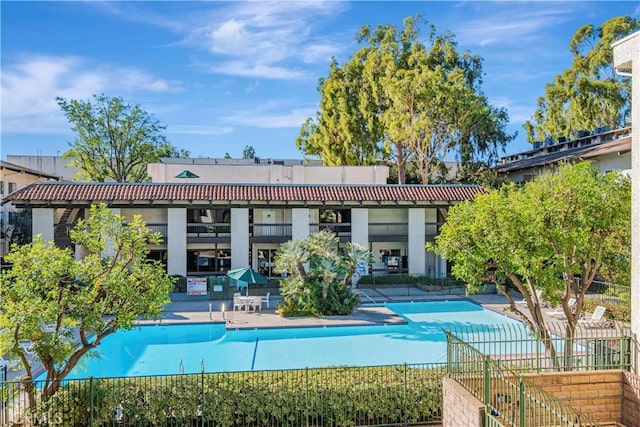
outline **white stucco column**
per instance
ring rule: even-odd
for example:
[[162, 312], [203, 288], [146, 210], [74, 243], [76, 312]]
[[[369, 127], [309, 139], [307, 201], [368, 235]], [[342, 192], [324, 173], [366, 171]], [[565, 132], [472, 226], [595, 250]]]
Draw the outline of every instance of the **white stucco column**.
[[[632, 159], [631, 179], [632, 185], [632, 197], [631, 204], [632, 208], [631, 229], [632, 234], [631, 261], [631, 323], [632, 335], [636, 338], [636, 342], [640, 341], [640, 30], [613, 44], [614, 67], [619, 71], [627, 73], [631, 70], [632, 76], [631, 116], [632, 130], [631, 141], [632, 147], [631, 153]], [[636, 374], [640, 374], [640, 345], [636, 350], [635, 361], [633, 369]]]
[[32, 211], [32, 237], [40, 234], [45, 242], [54, 242], [54, 216], [55, 210], [52, 208], [34, 208]]
[[369, 237], [368, 228], [369, 224], [368, 215], [368, 208], [355, 208], [351, 210], [351, 242], [356, 243], [363, 246], [367, 248], [369, 247]]
[[249, 262], [248, 256], [249, 252], [249, 208], [231, 208], [231, 269], [247, 267]]
[[425, 208], [410, 208], [408, 212], [408, 273], [411, 275], [425, 275], [425, 261], [426, 257], [425, 240]]
[[186, 276], [187, 272], [186, 252], [187, 248], [187, 208], [169, 208], [167, 211], [167, 273], [170, 275], [179, 275]]
[[292, 240], [305, 240], [309, 235], [310, 225], [309, 214], [309, 208], [292, 208]]

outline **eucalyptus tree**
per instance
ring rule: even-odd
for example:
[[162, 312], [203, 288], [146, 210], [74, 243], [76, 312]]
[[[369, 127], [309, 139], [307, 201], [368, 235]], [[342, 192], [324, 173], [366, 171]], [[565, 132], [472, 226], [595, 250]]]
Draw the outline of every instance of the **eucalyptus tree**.
[[[555, 351], [542, 312], [542, 301], [537, 298], [536, 290], [542, 290], [543, 299], [553, 304], [559, 303], [567, 319], [569, 340], [574, 336], [586, 294], [596, 277], [607, 269], [623, 266], [630, 261], [630, 182], [614, 172], [601, 176], [597, 170], [585, 162], [572, 166], [562, 166], [557, 173], [543, 175], [521, 187], [510, 184], [479, 196], [475, 200], [461, 203], [451, 208], [433, 249], [452, 263], [452, 274], [468, 283], [472, 291], [484, 283], [491, 282], [501, 285], [508, 280], [524, 298], [531, 316], [527, 316], [515, 303], [508, 287], [504, 288], [511, 310], [518, 314], [540, 333], [551, 353]], [[576, 298], [577, 302], [573, 308], [568, 305], [569, 298]], [[568, 344], [567, 352], [573, 347]]]
[[321, 94], [320, 108], [314, 120], [310, 118], [306, 120], [296, 141], [297, 148], [307, 156], [319, 156], [325, 165], [375, 165], [382, 156], [381, 136], [379, 119], [376, 114], [377, 109], [373, 104], [372, 89], [364, 74], [364, 67], [369, 65], [364, 59], [362, 54], [358, 54], [350, 62], [340, 66], [334, 59], [331, 63], [328, 77], [320, 80], [318, 90]]
[[545, 95], [538, 98], [538, 106], [531, 121], [525, 123], [526, 136], [530, 142], [548, 137], [575, 137], [579, 130], [590, 130], [606, 125], [615, 128], [629, 125], [631, 103], [631, 81], [617, 76], [613, 67], [613, 57], [611, 45], [615, 41], [628, 35], [640, 28], [640, 20], [625, 16], [618, 16], [607, 21], [599, 27], [589, 24], [579, 27], [570, 41], [569, 49], [573, 59], [572, 66], [558, 75], [545, 87]]
[[70, 143], [70, 149], [63, 155], [71, 160], [69, 165], [81, 169], [75, 179], [88, 180], [98, 182], [110, 181], [121, 182], [140, 182], [148, 180], [147, 164], [158, 161], [164, 157], [188, 157], [188, 151], [178, 149], [171, 145], [162, 133], [166, 127], [153, 116], [145, 111], [138, 105], [126, 104], [121, 97], [110, 97], [103, 95], [93, 95], [93, 101], [69, 100], [60, 97], [55, 98], [76, 134], [76, 140]]
[[[358, 162], [358, 156], [349, 158], [345, 153], [360, 151], [361, 140], [342, 138], [338, 144], [334, 136], [346, 134], [363, 136], [369, 153], [393, 160], [397, 168], [398, 183], [404, 184], [409, 163], [418, 170], [423, 183], [429, 183], [435, 171], [441, 169], [445, 157], [454, 151], [461, 162], [476, 161], [478, 156], [492, 158], [512, 137], [505, 132], [508, 116], [505, 110], [492, 107], [481, 90], [482, 78], [481, 58], [467, 52], [459, 53], [453, 34], [437, 35], [434, 26], [429, 27], [429, 47], [420, 42], [419, 17], [405, 18], [402, 30], [390, 25], [380, 25], [372, 29], [367, 26], [362, 27], [357, 41], [365, 45], [341, 66], [332, 61], [329, 77], [322, 81], [320, 109], [315, 122], [307, 119], [297, 145], [304, 153], [318, 155], [331, 165], [339, 158], [341, 162]], [[333, 91], [329, 97], [324, 89], [334, 86], [351, 88], [355, 92]], [[324, 117], [334, 117], [338, 115], [331, 128], [324, 125]]]
[[[0, 273], [0, 353], [19, 360], [26, 373], [21, 379], [31, 408], [35, 407], [38, 397], [46, 401], [54, 395], [66, 377], [77, 365], [82, 357], [100, 345], [104, 338], [121, 329], [131, 329], [139, 317], [153, 318], [159, 315], [171, 289], [171, 280], [160, 263], [148, 259], [148, 243], [157, 244], [161, 241], [160, 235], [149, 230], [138, 215], [125, 225], [122, 217], [113, 213], [103, 205], [92, 207], [88, 219], [79, 221], [71, 232], [71, 240], [77, 245], [81, 245], [89, 252], [86, 257], [76, 260], [71, 249], [57, 247], [51, 242], [44, 242], [39, 235], [29, 244], [20, 246], [14, 245], [6, 258], [13, 266]], [[45, 372], [42, 382], [37, 387], [34, 378], [34, 364], [40, 362]]]

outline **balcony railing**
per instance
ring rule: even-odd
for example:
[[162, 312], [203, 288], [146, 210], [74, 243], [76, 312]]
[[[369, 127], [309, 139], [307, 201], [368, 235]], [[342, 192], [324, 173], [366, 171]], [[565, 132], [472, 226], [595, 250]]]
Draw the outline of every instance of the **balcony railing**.
[[187, 235], [190, 237], [229, 237], [230, 235], [231, 227], [230, 223], [187, 223]]
[[168, 234], [167, 229], [167, 224], [147, 224], [147, 228], [149, 228], [151, 232], [156, 233], [160, 233], [160, 234], [165, 241], [166, 239]]
[[327, 230], [333, 233], [338, 236], [347, 236], [351, 235], [351, 223], [311, 223], [310, 226], [310, 232], [313, 233], [318, 232], [322, 230]]
[[292, 237], [292, 228], [291, 224], [261, 224], [255, 223], [250, 225], [250, 237]]
[[371, 223], [368, 227], [368, 231], [370, 236], [407, 236], [408, 230], [408, 223]]

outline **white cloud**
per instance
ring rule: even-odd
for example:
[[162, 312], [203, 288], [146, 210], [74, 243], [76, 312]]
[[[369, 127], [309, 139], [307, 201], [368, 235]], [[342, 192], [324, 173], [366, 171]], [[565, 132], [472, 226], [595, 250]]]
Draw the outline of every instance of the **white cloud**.
[[215, 73], [274, 79], [302, 78], [305, 73], [298, 68], [303, 64], [327, 63], [332, 56], [337, 56], [342, 50], [342, 45], [325, 36], [315, 36], [313, 30], [323, 17], [329, 19], [346, 6], [341, 2], [319, 2], [305, 1], [291, 3], [269, 2], [237, 2], [226, 8], [216, 8], [214, 13], [208, 16], [209, 22], [191, 29], [188, 38], [189, 42], [198, 44], [211, 52], [216, 64], [207, 68]]
[[68, 131], [69, 126], [55, 100], [56, 96], [71, 99], [89, 99], [93, 94], [108, 93], [133, 93], [142, 91], [153, 92], [175, 92], [181, 90], [180, 82], [163, 80], [136, 69], [100, 64], [91, 64], [81, 58], [72, 56], [26, 56], [11, 64], [3, 64], [1, 83], [2, 113], [2, 132], [13, 132], [38, 133]]
[[241, 126], [248, 126], [262, 128], [299, 128], [308, 117], [312, 116], [315, 112], [315, 108], [292, 108], [281, 111], [273, 111], [281, 108], [275, 105], [266, 104], [259, 108], [248, 110], [239, 111], [235, 113], [221, 118], [222, 121], [231, 123]]
[[240, 61], [230, 61], [208, 68], [213, 72], [228, 75], [247, 77], [254, 77], [268, 79], [280, 79], [291, 80], [305, 78], [305, 73], [301, 70], [277, 66], [273, 66], [266, 64], [253, 63]]
[[232, 132], [234, 128], [227, 126], [218, 126], [196, 125], [172, 125], [167, 127], [166, 132], [169, 134], [198, 135], [212, 136], [219, 135], [227, 134]]
[[462, 44], [471, 46], [475, 45], [486, 46], [497, 44], [507, 44], [516, 43], [521, 44], [526, 41], [536, 40], [543, 37], [546, 30], [554, 26], [560, 25], [574, 13], [566, 3], [545, 3], [543, 7], [535, 2], [529, 3], [524, 2], [520, 8], [501, 8], [499, 3], [495, 4], [493, 9], [482, 11], [481, 17], [474, 19], [466, 19], [460, 22], [460, 27], [453, 30], [457, 38]]

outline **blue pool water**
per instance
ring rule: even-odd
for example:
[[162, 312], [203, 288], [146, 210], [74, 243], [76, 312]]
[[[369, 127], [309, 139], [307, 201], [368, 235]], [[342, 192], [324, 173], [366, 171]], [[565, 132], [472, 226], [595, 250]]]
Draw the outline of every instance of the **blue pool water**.
[[367, 366], [374, 365], [446, 362], [446, 338], [443, 329], [466, 324], [519, 325], [517, 321], [467, 301], [441, 301], [443, 302], [389, 303], [387, 307], [407, 320], [407, 325], [290, 328], [282, 329], [226, 330], [224, 324], [206, 324], [141, 326], [129, 331], [120, 331], [105, 339], [100, 346], [82, 359], [79, 365], [68, 378], [178, 374], [182, 365], [183, 373], [198, 373], [203, 366], [206, 372], [264, 370], [347, 365]]

